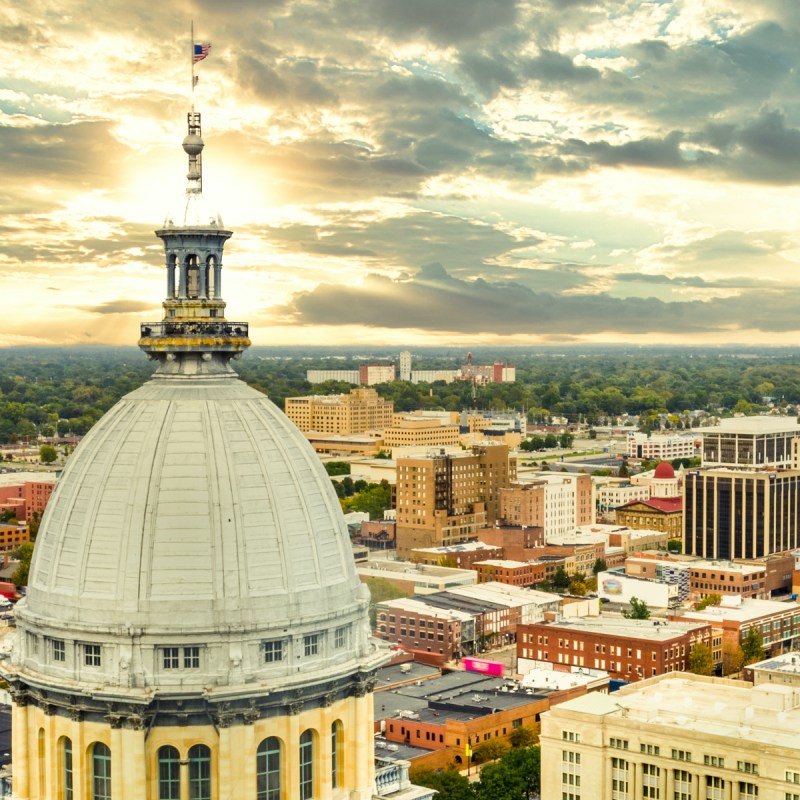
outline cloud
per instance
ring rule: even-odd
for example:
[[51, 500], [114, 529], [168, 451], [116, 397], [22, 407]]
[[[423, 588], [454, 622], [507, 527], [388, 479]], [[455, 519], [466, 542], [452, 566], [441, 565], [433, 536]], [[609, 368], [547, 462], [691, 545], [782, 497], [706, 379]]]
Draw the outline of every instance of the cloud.
[[88, 307], [84, 307], [84, 310], [94, 314], [122, 314], [139, 313], [145, 311], [153, 310], [156, 306], [152, 303], [130, 300], [119, 299], [117, 300], [109, 301], [96, 306]]

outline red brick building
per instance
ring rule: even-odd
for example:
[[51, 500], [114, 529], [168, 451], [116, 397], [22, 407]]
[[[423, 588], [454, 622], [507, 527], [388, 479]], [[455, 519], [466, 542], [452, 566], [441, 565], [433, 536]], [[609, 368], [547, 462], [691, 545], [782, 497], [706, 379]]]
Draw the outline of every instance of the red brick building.
[[524, 562], [496, 559], [487, 559], [489, 560], [475, 562], [473, 567], [478, 573], [478, 583], [491, 582], [495, 581], [506, 584], [521, 587], [530, 587], [542, 582], [546, 579], [546, 570], [543, 562]]
[[634, 681], [674, 671], [686, 671], [691, 648], [699, 642], [712, 646], [712, 626], [705, 621], [686, 624], [656, 620], [637, 620], [601, 617], [584, 617], [559, 622], [520, 625], [517, 634], [517, 658], [605, 670], [614, 678], [630, 681]]

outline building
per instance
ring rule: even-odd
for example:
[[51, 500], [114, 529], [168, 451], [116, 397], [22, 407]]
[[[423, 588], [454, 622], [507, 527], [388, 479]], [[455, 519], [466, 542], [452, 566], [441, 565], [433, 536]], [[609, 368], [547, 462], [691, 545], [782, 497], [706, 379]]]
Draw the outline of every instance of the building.
[[460, 569], [474, 569], [475, 562], [495, 558], [503, 558], [503, 547], [486, 544], [480, 541], [474, 541], [456, 545], [432, 548], [419, 548], [411, 551], [410, 558], [412, 562], [425, 564], [433, 566], [447, 563]]
[[352, 538], [354, 544], [364, 545], [373, 550], [394, 550], [396, 545], [395, 522], [392, 520], [365, 520], [360, 523], [359, 530]]
[[359, 366], [359, 384], [369, 386], [395, 381], [397, 374], [395, 364], [388, 363], [371, 362]]
[[800, 652], [794, 650], [744, 667], [744, 679], [756, 685], [776, 683], [800, 688]]
[[0, 474], [0, 511], [10, 511], [18, 521], [30, 521], [34, 516], [40, 518], [53, 491], [56, 481], [56, 475], [33, 472], [13, 473]]
[[678, 497], [682, 495], [682, 473], [677, 474], [669, 462], [663, 461], [652, 471], [640, 473], [630, 476], [630, 483], [633, 485], [648, 486], [651, 498], [665, 498]]
[[314, 370], [307, 370], [306, 375], [306, 380], [313, 385], [319, 383], [334, 381], [355, 385], [359, 385], [359, 372], [357, 369], [353, 370], [332, 370], [326, 369], [322, 370], [316, 369]]
[[408, 351], [402, 351], [399, 355], [399, 379], [405, 381], [410, 381], [411, 379], [412, 353]]
[[509, 486], [516, 475], [516, 460], [509, 457], [508, 447], [501, 445], [479, 445], [466, 452], [454, 454], [439, 451], [415, 457], [410, 456], [397, 459], [396, 507], [397, 515], [397, 541], [398, 553], [403, 556], [420, 547], [435, 547], [456, 544], [475, 538], [478, 529], [498, 519], [500, 490]]
[[536, 561], [524, 562], [500, 559], [490, 559], [473, 563], [478, 576], [478, 583], [497, 582], [519, 587], [531, 587], [546, 580], [546, 572], [544, 564]]
[[517, 635], [517, 657], [536, 661], [605, 670], [611, 677], [627, 681], [635, 681], [657, 675], [686, 669], [688, 656], [696, 642], [711, 646], [711, 626], [707, 623], [686, 624], [656, 620], [641, 620], [606, 617], [580, 617], [563, 621], [520, 626]]
[[646, 500], [633, 501], [616, 508], [615, 513], [615, 521], [618, 525], [664, 532], [672, 539], [681, 539], [683, 531], [683, 497], [652, 497]]
[[395, 421], [383, 430], [382, 443], [384, 447], [391, 450], [397, 447], [403, 447], [426, 448], [442, 446], [458, 446], [460, 441], [460, 430], [458, 425], [441, 423], [441, 420], [414, 416], [403, 416], [395, 415]]
[[37, 538], [26, 596], [15, 605], [17, 633], [0, 666], [13, 702], [13, 796], [33, 800], [76, 797], [82, 800], [249, 797], [265, 793], [294, 798], [342, 797], [371, 800], [376, 788], [372, 733], [372, 683], [386, 655], [368, 635], [368, 593], [358, 580], [340, 507], [326, 472], [302, 434], [268, 398], [240, 380], [229, 362], [249, 346], [247, 323], [227, 321], [222, 291], [224, 242], [231, 236], [202, 194], [200, 114], [192, 111], [183, 147], [189, 158], [186, 199], [157, 232], [164, 245], [167, 288], [162, 321], [142, 324], [139, 347], [158, 364], [152, 379], [124, 397], [93, 426], [71, 456], [48, 504]]
[[24, 523], [6, 523], [0, 522], [0, 553], [8, 554], [15, 550], [21, 545], [30, 542], [30, 533], [28, 525]]
[[455, 569], [447, 567], [433, 566], [373, 558], [368, 563], [358, 565], [358, 573], [361, 580], [365, 581], [371, 578], [378, 578], [388, 581], [402, 591], [417, 595], [443, 591], [465, 585], [471, 585], [477, 582], [477, 575], [473, 569]]
[[766, 588], [766, 568], [763, 564], [741, 563], [700, 560], [689, 563], [689, 587], [691, 600], [698, 600], [711, 594], [726, 595], [732, 594], [744, 598], [767, 599], [769, 594]]
[[[684, 621], [701, 622], [710, 624], [721, 647], [725, 641], [733, 646], [741, 644], [752, 627], [759, 632], [765, 652], [773, 656], [796, 649], [800, 646], [800, 615], [795, 605], [768, 600], [746, 599], [738, 597], [724, 597], [722, 603], [699, 610], [684, 610], [677, 612], [675, 618]], [[722, 654], [715, 652], [715, 661], [720, 661]]]
[[376, 431], [392, 425], [393, 417], [393, 403], [380, 397], [375, 390], [367, 388], [358, 388], [345, 395], [314, 395], [302, 397], [285, 398], [285, 413], [302, 432], [326, 433], [340, 435], [363, 434], [369, 431]]
[[435, 369], [433, 370], [413, 370], [411, 373], [411, 382], [415, 384], [422, 383], [430, 383], [439, 382], [450, 383], [457, 379], [458, 374], [458, 370], [451, 370]]
[[646, 485], [636, 485], [627, 480], [600, 478], [592, 478], [595, 485], [595, 491], [597, 514], [613, 521], [616, 508], [631, 502], [648, 500], [651, 494], [650, 487]]
[[705, 469], [688, 471], [685, 478], [685, 492], [683, 549], [684, 553], [717, 560], [753, 559], [800, 547], [800, 471]]
[[579, 526], [588, 525], [594, 522], [594, 489], [591, 476], [577, 474], [544, 476], [534, 482], [514, 483], [509, 487], [500, 491], [500, 518], [503, 524], [509, 526], [541, 527], [546, 542], [567, 534], [573, 533]]
[[630, 431], [627, 435], [627, 455], [632, 458], [660, 461], [670, 461], [680, 458], [697, 458], [700, 454], [703, 438], [699, 433], [695, 432], [668, 434], [652, 434]]
[[541, 743], [541, 800], [643, 798], [743, 800], [793, 800], [800, 792], [800, 740], [794, 733], [800, 725], [800, 698], [797, 687], [766, 684], [754, 687], [741, 681], [671, 673], [624, 687], [610, 695], [591, 693], [555, 706], [542, 716]]
[[630, 604], [634, 598], [644, 602], [651, 608], [665, 608], [677, 606], [681, 601], [679, 584], [662, 579], [645, 577], [628, 574], [622, 567], [614, 570], [600, 572], [597, 576], [597, 593], [601, 599], [616, 603]]
[[625, 574], [629, 576], [646, 578], [676, 585], [678, 602], [682, 603], [689, 599], [690, 589], [690, 565], [688, 561], [680, 557], [664, 557], [664, 553], [645, 551], [626, 558], [624, 565]]
[[702, 466], [708, 468], [726, 468], [752, 470], [764, 467], [793, 468], [792, 442], [800, 436], [800, 425], [795, 418], [754, 416], [722, 419], [719, 426], [696, 429], [703, 436], [702, 457]]

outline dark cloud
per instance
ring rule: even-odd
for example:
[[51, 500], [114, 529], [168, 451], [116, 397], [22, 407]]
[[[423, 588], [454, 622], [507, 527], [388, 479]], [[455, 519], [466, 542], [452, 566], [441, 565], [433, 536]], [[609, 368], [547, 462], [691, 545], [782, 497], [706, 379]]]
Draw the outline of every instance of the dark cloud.
[[358, 323], [374, 328], [418, 328], [443, 332], [488, 333], [511, 335], [586, 335], [602, 333], [635, 334], [654, 331], [692, 333], [706, 333], [734, 328], [775, 332], [797, 329], [796, 307], [800, 294], [797, 290], [751, 293], [744, 297], [725, 299], [666, 303], [654, 298], [622, 300], [605, 295], [556, 295], [535, 291], [515, 283], [491, 283], [484, 280], [464, 281], [447, 274], [440, 265], [428, 265], [410, 280], [394, 281], [383, 276], [369, 275], [362, 287], [322, 284], [313, 290], [296, 294], [287, 306], [278, 310], [278, 316], [285, 322], [303, 325], [336, 325], [353, 324], [353, 309], [358, 309]]
[[553, 51], [543, 50], [539, 56], [526, 62], [524, 66], [524, 72], [525, 76], [550, 85], [570, 85], [595, 82], [601, 77], [600, 71], [592, 67], [575, 65], [573, 59], [566, 55]]
[[269, 103], [325, 105], [335, 103], [337, 99], [336, 94], [318, 79], [318, 66], [314, 61], [306, 59], [286, 62], [273, 66], [250, 55], [241, 55], [237, 61], [237, 75], [240, 85], [252, 91], [261, 99]]
[[131, 300], [119, 299], [119, 300], [110, 301], [96, 306], [88, 307], [84, 307], [84, 310], [96, 314], [120, 314], [139, 313], [145, 311], [155, 309], [155, 304]]

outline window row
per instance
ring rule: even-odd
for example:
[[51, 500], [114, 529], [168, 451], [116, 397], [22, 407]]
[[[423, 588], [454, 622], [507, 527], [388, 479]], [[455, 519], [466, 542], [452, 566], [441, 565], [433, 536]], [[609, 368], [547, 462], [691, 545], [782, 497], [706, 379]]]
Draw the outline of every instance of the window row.
[[[182, 781], [188, 783], [188, 796], [194, 800], [212, 800], [212, 751], [207, 745], [197, 744], [190, 747], [184, 759], [176, 746], [169, 745], [161, 746], [157, 752], [157, 774], [158, 800], [180, 800]], [[281, 800], [285, 793], [285, 766], [287, 762], [284, 743], [277, 737], [268, 737], [259, 744], [255, 754], [256, 770], [256, 800]], [[320, 796], [318, 787], [319, 747], [317, 731], [308, 729], [301, 734], [298, 742], [299, 764], [298, 784], [300, 800], [313, 800]], [[111, 751], [107, 745], [96, 741], [87, 749], [87, 765], [89, 772], [89, 800], [112, 800], [111, 770], [112, 764]], [[67, 737], [59, 739], [59, 796], [66, 800], [74, 800], [75, 794], [74, 758], [72, 741]], [[344, 777], [344, 735], [342, 722], [338, 720], [330, 728], [331, 767], [330, 780], [332, 789], [341, 787]], [[40, 760], [44, 759], [44, 730], [39, 731]], [[45, 766], [40, 763], [40, 779], [44, 782]]]

